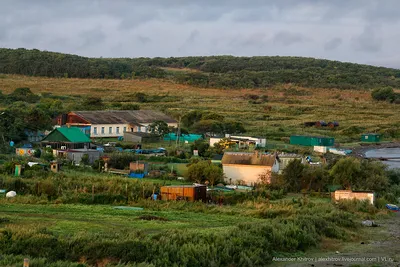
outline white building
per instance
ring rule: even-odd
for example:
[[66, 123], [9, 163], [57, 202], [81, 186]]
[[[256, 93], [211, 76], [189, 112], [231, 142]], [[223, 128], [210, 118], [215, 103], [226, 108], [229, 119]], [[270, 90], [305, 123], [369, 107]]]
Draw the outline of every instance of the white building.
[[117, 110], [115, 111], [75, 111], [62, 115], [58, 119], [58, 125], [64, 125], [78, 127], [85, 131], [89, 128], [90, 133], [90, 137], [94, 138], [107, 137], [122, 137], [125, 132], [149, 132], [149, 125], [157, 121], [163, 121], [172, 127], [177, 127], [178, 125], [177, 121], [170, 117], [160, 112], [151, 110]]

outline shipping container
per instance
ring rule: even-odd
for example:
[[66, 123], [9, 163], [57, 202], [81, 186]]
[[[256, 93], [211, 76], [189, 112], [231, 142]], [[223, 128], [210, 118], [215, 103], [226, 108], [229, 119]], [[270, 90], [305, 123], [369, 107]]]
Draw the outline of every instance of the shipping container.
[[164, 200], [181, 200], [194, 201], [198, 201], [200, 200], [204, 202], [206, 201], [207, 187], [204, 185], [179, 185], [175, 186], [162, 186], [160, 190], [161, 192], [161, 199]]
[[290, 144], [294, 145], [311, 146], [333, 146], [334, 144], [334, 138], [332, 137], [324, 137], [312, 136], [292, 135], [290, 138]]
[[361, 139], [362, 142], [374, 142], [372, 143], [380, 142], [381, 140], [381, 136], [380, 134], [372, 133], [368, 133], [366, 134], [362, 134]]

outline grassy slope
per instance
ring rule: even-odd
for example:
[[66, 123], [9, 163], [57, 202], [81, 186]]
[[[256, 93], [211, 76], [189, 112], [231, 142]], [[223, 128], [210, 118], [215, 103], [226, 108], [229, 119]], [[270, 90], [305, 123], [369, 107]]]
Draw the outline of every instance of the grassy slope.
[[[195, 109], [217, 112], [231, 119], [243, 121], [250, 134], [266, 136], [278, 140], [282, 137], [286, 137], [292, 134], [309, 134], [330, 135], [339, 138], [339, 142], [346, 142], [357, 141], [359, 134], [353, 134], [353, 139], [349, 138], [351, 134], [345, 132], [352, 126], [362, 127], [360, 131], [370, 132], [379, 131], [383, 132], [392, 131], [398, 131], [400, 127], [400, 105], [372, 101], [369, 91], [310, 88], [300, 88], [289, 85], [277, 86], [271, 89], [253, 89], [231, 90], [197, 88], [156, 79], [144, 80], [105, 80], [28, 77], [15, 75], [2, 75], [0, 79], [0, 89], [5, 93], [9, 93], [17, 87], [29, 87], [36, 93], [50, 92], [55, 95], [84, 96], [98, 96], [108, 103], [122, 101], [129, 101], [130, 95], [135, 92], [143, 92], [149, 95], [164, 95], [164, 100], [160, 102], [140, 104], [142, 109], [150, 108], [161, 109], [167, 112], [184, 112]], [[340, 127], [334, 131], [303, 127], [302, 122], [315, 120], [339, 121]], [[263, 104], [251, 104], [242, 96], [246, 94], [268, 95], [269, 101]], [[267, 105], [272, 110], [264, 110]]]

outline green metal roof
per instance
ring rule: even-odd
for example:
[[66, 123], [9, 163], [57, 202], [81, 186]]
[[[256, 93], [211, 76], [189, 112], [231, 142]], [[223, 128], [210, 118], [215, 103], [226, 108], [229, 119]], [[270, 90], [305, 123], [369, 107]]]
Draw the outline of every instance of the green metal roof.
[[42, 141], [46, 142], [61, 142], [82, 143], [90, 143], [91, 141], [89, 137], [82, 132], [79, 128], [73, 127], [67, 128], [69, 127], [60, 127], [52, 131], [49, 135], [45, 137]]

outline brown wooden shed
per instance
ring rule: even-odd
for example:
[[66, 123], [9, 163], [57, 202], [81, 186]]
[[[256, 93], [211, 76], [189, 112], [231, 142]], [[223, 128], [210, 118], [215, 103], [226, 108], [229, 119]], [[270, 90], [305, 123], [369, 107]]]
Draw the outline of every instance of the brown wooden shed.
[[161, 199], [164, 200], [178, 200], [197, 201], [202, 200], [200, 201], [206, 202], [207, 187], [204, 185], [179, 185], [175, 186], [165, 186], [161, 187], [160, 192], [161, 190]]

